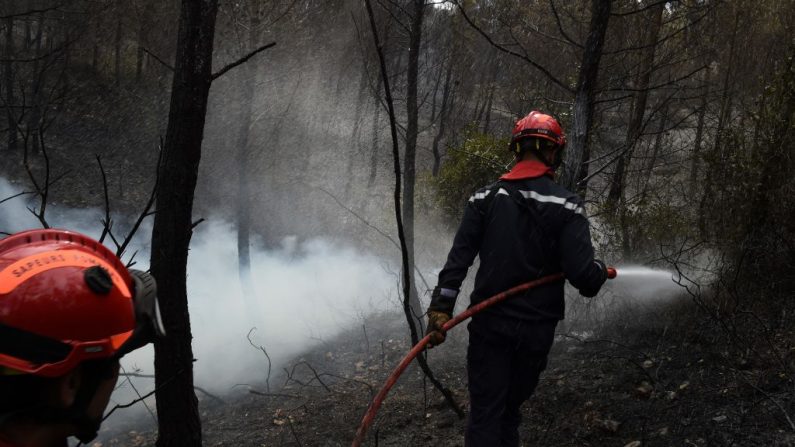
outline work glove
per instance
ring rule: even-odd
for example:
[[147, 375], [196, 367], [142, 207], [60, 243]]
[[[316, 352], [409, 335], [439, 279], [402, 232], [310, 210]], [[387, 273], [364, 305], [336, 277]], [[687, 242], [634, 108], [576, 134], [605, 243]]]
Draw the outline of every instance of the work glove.
[[437, 346], [443, 343], [446, 338], [446, 332], [442, 329], [443, 325], [451, 319], [451, 315], [440, 311], [428, 310], [427, 314], [428, 318], [428, 323], [426, 331], [426, 335], [430, 335], [430, 340], [429, 347]]
[[580, 289], [580, 294], [585, 297], [590, 298], [596, 296], [604, 283], [608, 278], [608, 272], [606, 264], [600, 260], [593, 260], [594, 264], [596, 268], [594, 273], [595, 277], [593, 281], [593, 285], [586, 289]]

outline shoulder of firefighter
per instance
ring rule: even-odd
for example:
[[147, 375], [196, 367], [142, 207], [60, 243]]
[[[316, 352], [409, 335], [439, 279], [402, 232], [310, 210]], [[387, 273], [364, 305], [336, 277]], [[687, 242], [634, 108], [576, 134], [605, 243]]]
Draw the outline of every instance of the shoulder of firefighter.
[[[542, 177], [517, 180], [501, 180], [478, 190], [469, 198], [452, 246], [433, 293], [429, 310], [452, 313], [462, 283], [476, 256], [480, 255], [480, 264], [471, 297], [473, 305], [493, 295], [525, 282], [547, 275], [562, 272], [569, 281], [583, 296], [594, 297], [608, 277], [604, 263], [594, 259], [588, 220], [582, 199], [554, 182], [550, 177]], [[531, 300], [510, 300], [496, 307], [504, 314], [522, 319], [562, 319], [564, 311], [563, 286], [562, 282], [527, 292], [533, 295]]]

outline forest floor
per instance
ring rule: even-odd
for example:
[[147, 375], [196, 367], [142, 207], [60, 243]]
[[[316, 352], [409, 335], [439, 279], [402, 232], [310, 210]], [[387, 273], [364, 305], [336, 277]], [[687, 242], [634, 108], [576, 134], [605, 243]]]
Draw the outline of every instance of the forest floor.
[[[664, 324], [616, 325], [586, 339], [564, 333], [558, 336], [536, 394], [523, 406], [522, 441], [527, 446], [795, 446], [795, 428], [792, 424], [793, 390], [791, 355], [777, 364], [753, 360], [752, 356], [738, 356], [726, 349], [726, 339], [680, 307], [680, 317]], [[353, 330], [308, 352], [270, 380], [270, 393], [264, 383], [245, 389], [238, 388], [221, 402], [199, 393], [206, 446], [348, 446], [372, 395], [409, 348], [403, 326], [370, 321], [357, 330]], [[459, 420], [412, 366], [391, 391], [368, 435], [367, 445], [392, 446], [463, 446], [464, 420]], [[461, 405], [467, 406], [465, 363], [466, 331], [461, 327], [443, 347], [430, 351], [429, 360], [436, 373], [453, 392]], [[127, 426], [106, 427], [102, 446], [127, 447], [153, 445], [156, 435], [150, 421], [149, 428], [132, 432]], [[790, 330], [772, 336], [791, 353], [795, 352], [795, 334]]]

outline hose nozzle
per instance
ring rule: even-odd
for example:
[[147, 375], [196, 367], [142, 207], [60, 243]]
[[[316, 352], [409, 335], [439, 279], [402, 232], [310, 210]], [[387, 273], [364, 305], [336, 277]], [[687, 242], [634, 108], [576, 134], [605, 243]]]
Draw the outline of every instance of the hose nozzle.
[[616, 278], [617, 274], [617, 271], [615, 267], [609, 266], [611, 267], [607, 267], [607, 275], [608, 279], [612, 279]]

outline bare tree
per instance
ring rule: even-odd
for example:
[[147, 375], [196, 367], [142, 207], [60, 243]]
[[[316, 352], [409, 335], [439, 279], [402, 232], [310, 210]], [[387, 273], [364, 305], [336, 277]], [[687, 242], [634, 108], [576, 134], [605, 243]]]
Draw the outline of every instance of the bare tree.
[[152, 235], [151, 270], [158, 282], [162, 314], [168, 336], [155, 343], [155, 359], [157, 408], [159, 429], [157, 447], [202, 446], [201, 425], [193, 382], [193, 353], [191, 345], [192, 338], [187, 304], [186, 273], [188, 250], [193, 229], [192, 212], [194, 194], [198, 173], [208, 96], [212, 78], [211, 68], [217, 6], [217, 0], [192, 1], [183, 0], [180, 18], [169, 117], [161, 165], [158, 173], [157, 208]]
[[[422, 39], [423, 20], [425, 13], [425, 0], [411, 0], [412, 9], [410, 19], [408, 57], [406, 80], [406, 111], [407, 115], [406, 138], [404, 153], [403, 211], [408, 260], [408, 271], [413, 272], [415, 263], [415, 199], [417, 139], [419, 132], [419, 112], [418, 93], [419, 71], [419, 56]], [[424, 312], [420, 303], [415, 284], [411, 282], [410, 306], [414, 314], [418, 319], [421, 332], [424, 325], [421, 316]]]
[[631, 109], [629, 122], [627, 128], [623, 152], [619, 157], [609, 190], [607, 201], [608, 206], [615, 209], [622, 197], [624, 190], [626, 166], [631, 158], [633, 149], [641, 133], [649, 92], [648, 88], [652, 73], [656, 48], [664, 10], [664, 4], [660, 3], [650, 8], [647, 15], [649, 19], [643, 21], [645, 32], [643, 42], [645, 49], [641, 57], [635, 84], [637, 89]]
[[570, 132], [570, 141], [567, 147], [564, 161], [565, 169], [561, 177], [561, 183], [570, 190], [579, 192], [584, 196], [587, 189], [588, 163], [590, 156], [589, 138], [592, 124], [599, 66], [602, 56], [604, 43], [613, 2], [604, 0], [591, 0], [591, 17], [588, 36], [583, 51], [582, 62], [580, 67], [574, 102], [574, 114]]

